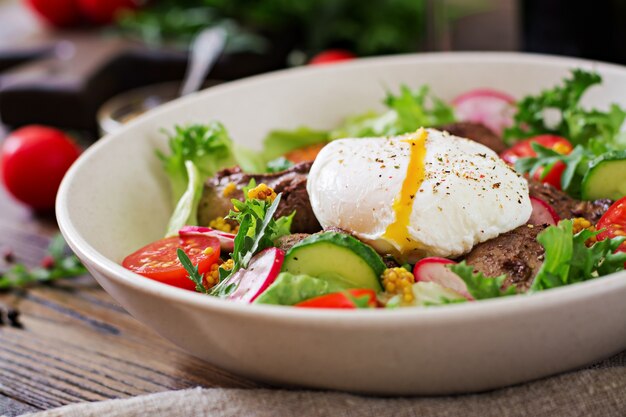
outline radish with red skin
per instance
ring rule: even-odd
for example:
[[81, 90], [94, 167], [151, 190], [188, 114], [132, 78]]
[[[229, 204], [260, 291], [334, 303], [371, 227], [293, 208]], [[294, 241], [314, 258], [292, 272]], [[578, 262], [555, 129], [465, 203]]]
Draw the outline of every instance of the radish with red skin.
[[234, 243], [235, 235], [210, 228], [206, 227], [198, 226], [185, 226], [179, 230], [179, 236], [183, 237], [191, 235], [204, 235], [214, 237], [219, 240], [221, 249], [226, 252], [232, 252], [234, 249]]
[[284, 258], [285, 252], [275, 247], [271, 247], [262, 251], [253, 258], [246, 269], [241, 269], [235, 272], [230, 281], [238, 286], [227, 298], [234, 301], [246, 303], [251, 303], [272, 284], [280, 273]]
[[456, 262], [445, 258], [435, 257], [428, 257], [417, 262], [414, 267], [413, 272], [416, 282], [433, 282], [458, 293], [470, 301], [475, 300], [468, 291], [466, 284], [461, 278], [449, 269], [448, 265], [456, 264]]
[[549, 204], [542, 200], [534, 197], [530, 197], [532, 208], [532, 212], [530, 217], [528, 221], [529, 224], [538, 225], [544, 224], [553, 225], [557, 225], [560, 220], [558, 215], [553, 208]]
[[500, 136], [505, 128], [512, 126], [515, 109], [515, 99], [508, 94], [492, 89], [483, 88], [472, 90], [457, 97], [452, 102], [458, 120], [481, 123]]

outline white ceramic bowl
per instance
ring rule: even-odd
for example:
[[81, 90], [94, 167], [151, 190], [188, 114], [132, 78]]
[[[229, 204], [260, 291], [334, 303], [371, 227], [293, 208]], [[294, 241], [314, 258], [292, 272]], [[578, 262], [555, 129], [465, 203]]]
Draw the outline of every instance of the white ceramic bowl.
[[238, 304], [170, 287], [131, 273], [118, 264], [126, 254], [162, 236], [170, 211], [167, 182], [153, 150], [165, 147], [165, 139], [158, 130], [182, 123], [221, 119], [238, 142], [258, 147], [265, 133], [272, 128], [292, 128], [302, 125], [323, 128], [332, 127], [345, 116], [378, 107], [386, 88], [396, 89], [402, 82], [414, 87], [427, 83], [438, 96], [447, 99], [474, 87], [494, 87], [518, 96], [554, 85], [574, 67], [595, 69], [604, 76], [604, 84], [585, 97], [590, 104], [603, 106], [614, 101], [626, 106], [626, 68], [565, 58], [505, 53], [441, 53], [377, 58], [318, 68], [303, 68], [273, 73], [218, 86], [153, 110], [90, 148], [69, 171], [62, 184], [57, 201], [58, 222], [67, 241], [101, 285], [136, 318], [192, 354], [235, 373], [271, 383], [382, 394], [441, 394], [479, 391], [514, 384], [577, 368], [626, 349], [626, 272], [540, 294], [434, 308], [387, 311], [313, 311], [285, 307]]

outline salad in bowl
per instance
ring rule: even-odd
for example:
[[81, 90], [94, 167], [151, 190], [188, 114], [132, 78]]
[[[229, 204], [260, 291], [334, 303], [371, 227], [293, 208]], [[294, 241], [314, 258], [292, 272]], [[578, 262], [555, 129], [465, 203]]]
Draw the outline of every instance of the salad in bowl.
[[170, 183], [173, 212], [164, 237], [129, 254], [121, 263], [127, 269], [162, 283], [241, 303], [284, 305], [298, 308], [381, 309], [437, 306], [499, 297], [522, 296], [601, 277], [623, 270], [626, 262], [626, 137], [622, 131], [626, 110], [614, 103], [608, 110], [585, 109], [579, 101], [587, 91], [603, 81], [599, 73], [573, 68], [569, 76], [556, 86], [516, 100], [506, 92], [480, 88], [460, 95], [449, 103], [440, 99], [426, 86], [414, 90], [404, 85], [384, 98], [385, 111], [353, 115], [329, 131], [306, 126], [293, 130], [275, 130], [266, 135], [262, 152], [240, 147], [220, 121], [176, 126], [169, 133], [169, 152], [157, 152]]

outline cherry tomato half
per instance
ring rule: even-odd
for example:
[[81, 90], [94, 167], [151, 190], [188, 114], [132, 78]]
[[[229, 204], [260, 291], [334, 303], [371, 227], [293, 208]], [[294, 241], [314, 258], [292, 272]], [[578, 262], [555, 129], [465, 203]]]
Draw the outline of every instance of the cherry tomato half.
[[[612, 204], [605, 214], [599, 220], [596, 227], [599, 230], [606, 229], [597, 235], [597, 240], [601, 241], [608, 238], [626, 236], [626, 197], [624, 197]], [[618, 249], [617, 251], [626, 252], [626, 241]]]
[[544, 177], [543, 174], [543, 168], [538, 169], [533, 176], [533, 180], [551, 185], [560, 191], [562, 189], [561, 182], [562, 175], [566, 168], [566, 164], [561, 161], [557, 161], [550, 170]]
[[206, 273], [214, 263], [218, 261], [220, 253], [220, 244], [218, 238], [202, 235], [192, 235], [183, 237], [176, 236], [162, 239], [149, 244], [126, 257], [122, 263], [124, 267], [138, 274], [166, 284], [190, 290], [195, 290], [195, 284], [188, 278], [188, 274], [179, 261], [177, 255], [177, 249], [181, 248], [189, 257], [192, 263], [198, 266], [198, 272], [202, 274]]
[[355, 54], [347, 50], [337, 49], [332, 49], [330, 50], [322, 51], [316, 55], [309, 61], [309, 65], [314, 65], [329, 64], [344, 61], [351, 60], [356, 58]]
[[9, 192], [18, 200], [37, 210], [47, 210], [54, 207], [57, 190], [64, 175], [74, 161], [78, 158], [80, 151], [76, 144], [62, 131], [48, 127], [33, 125], [16, 130], [9, 135], [3, 143], [1, 152], [2, 178], [5, 185]]
[[367, 297], [366, 300], [368, 307], [375, 308], [377, 304], [375, 291], [370, 289], [351, 289], [349, 290], [325, 295], [306, 300], [295, 305], [295, 307], [312, 308], [328, 308], [351, 309], [359, 308], [353, 299], [357, 298], [359, 299]]
[[[562, 154], [569, 154], [573, 148], [572, 144], [566, 139], [562, 137], [553, 135], [541, 135], [518, 142], [510, 148], [501, 153], [501, 158], [506, 162], [512, 165], [520, 158], [531, 157], [536, 156], [536, 152], [532, 149], [531, 143], [536, 143], [542, 146], [553, 150]], [[534, 180], [549, 184], [560, 190], [561, 188], [561, 177], [566, 168], [565, 163], [558, 161], [544, 177], [542, 168], [533, 175]]]

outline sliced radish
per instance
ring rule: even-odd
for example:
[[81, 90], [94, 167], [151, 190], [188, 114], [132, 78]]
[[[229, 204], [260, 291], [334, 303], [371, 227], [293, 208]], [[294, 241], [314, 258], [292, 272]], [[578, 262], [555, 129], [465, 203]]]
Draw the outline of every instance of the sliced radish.
[[505, 128], [512, 126], [515, 109], [515, 99], [508, 94], [495, 90], [485, 88], [472, 90], [455, 98], [452, 103], [459, 120], [472, 122], [481, 123], [500, 136]]
[[196, 235], [200, 234], [215, 237], [220, 241], [220, 246], [222, 251], [228, 252], [232, 252], [234, 249], [234, 243], [235, 235], [210, 228], [206, 227], [196, 226], [185, 226], [179, 230], [179, 234], [181, 237], [191, 235]]
[[433, 282], [458, 293], [470, 301], [475, 299], [469, 293], [466, 285], [464, 281], [446, 266], [455, 263], [455, 262], [445, 258], [433, 257], [421, 259], [415, 264], [413, 272], [416, 282]]
[[557, 225], [560, 220], [559, 216], [555, 211], [552, 206], [540, 199], [534, 197], [530, 197], [532, 208], [532, 212], [530, 217], [528, 221], [529, 224], [538, 225], [542, 224]]
[[285, 252], [275, 247], [271, 247], [264, 250], [255, 256], [250, 262], [247, 268], [238, 270], [231, 278], [231, 282], [237, 284], [236, 290], [227, 297], [232, 300], [247, 303], [251, 303], [273, 283], [280, 272], [284, 258]]

